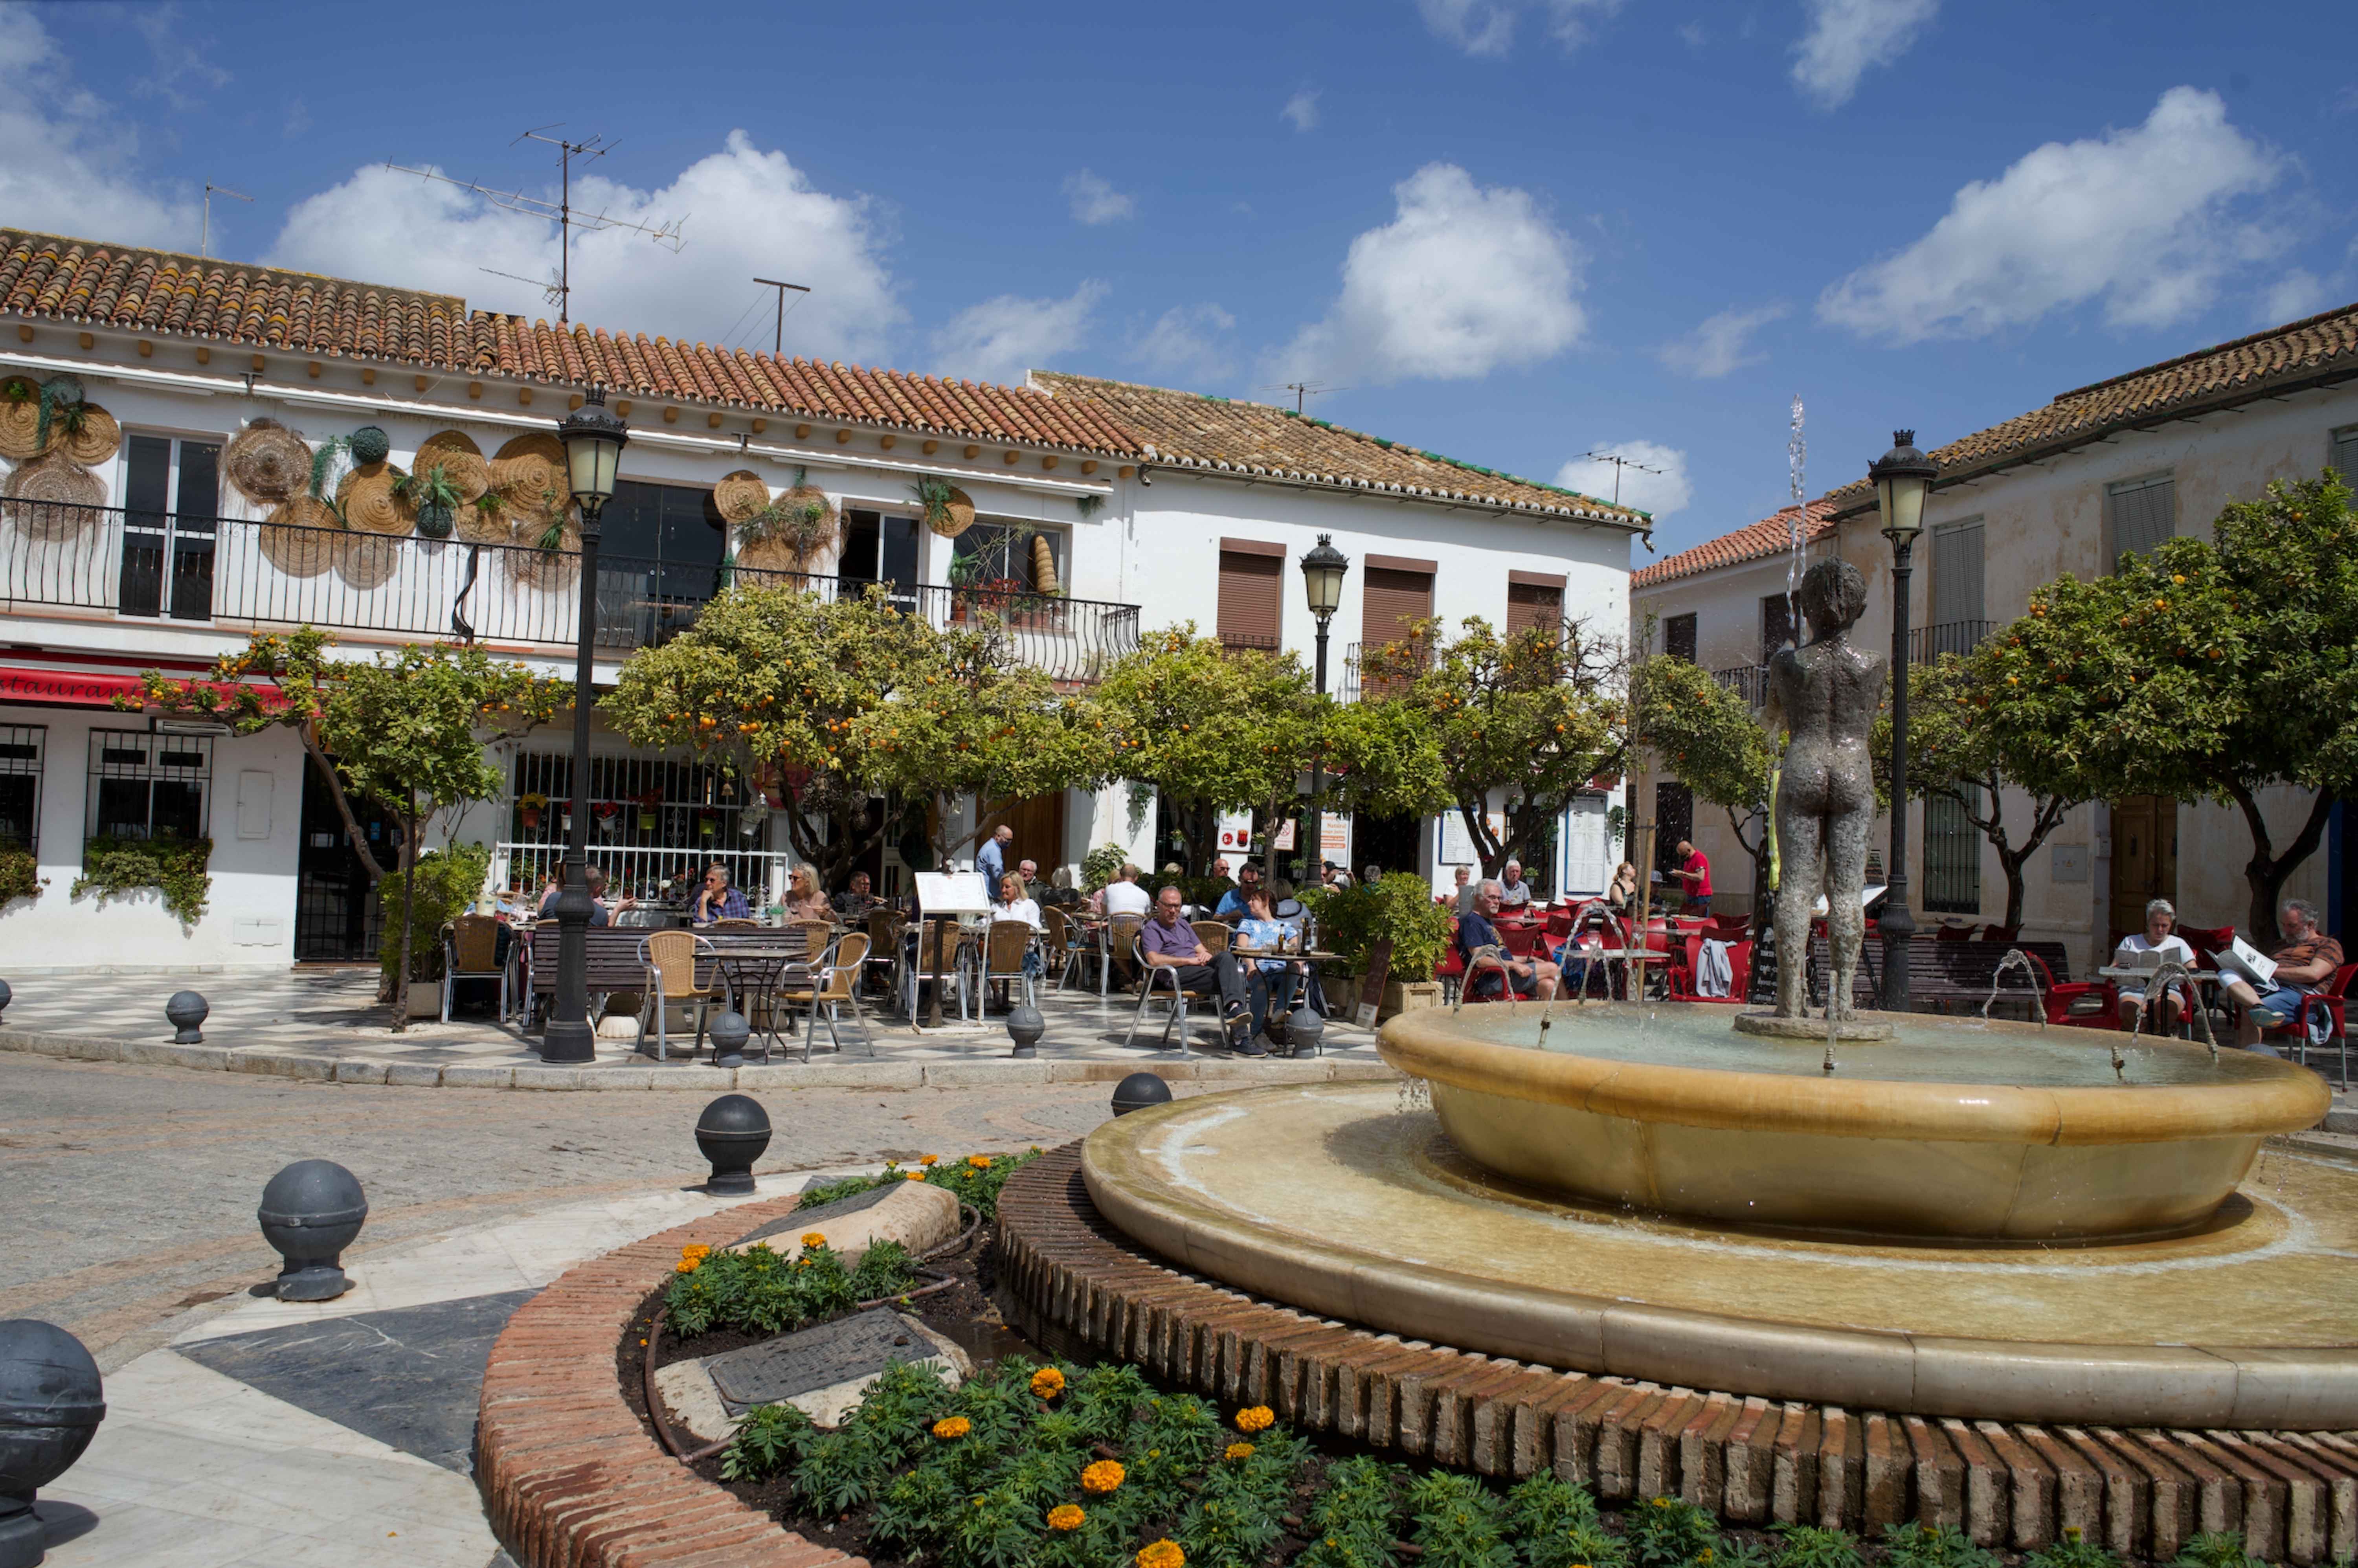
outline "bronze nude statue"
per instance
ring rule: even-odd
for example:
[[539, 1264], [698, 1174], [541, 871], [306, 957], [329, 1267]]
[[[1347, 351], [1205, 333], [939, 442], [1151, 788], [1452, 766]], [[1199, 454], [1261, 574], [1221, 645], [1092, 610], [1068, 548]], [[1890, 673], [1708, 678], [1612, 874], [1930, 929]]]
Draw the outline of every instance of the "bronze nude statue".
[[1847, 633], [1866, 608], [1866, 583], [1857, 568], [1839, 559], [1824, 559], [1809, 568], [1799, 587], [1799, 610], [1812, 634], [1806, 645], [1779, 649], [1768, 666], [1768, 715], [1772, 727], [1781, 718], [1790, 733], [1775, 808], [1780, 878], [1774, 914], [1778, 962], [1775, 1017], [1807, 1017], [1806, 960], [1814, 899], [1823, 892], [1826, 898], [1833, 973], [1828, 993], [1831, 1018], [1851, 1019], [1853, 985], [1863, 940], [1864, 913], [1861, 900], [1867, 838], [1877, 810], [1868, 740], [1886, 681], [1887, 658], [1853, 644]]

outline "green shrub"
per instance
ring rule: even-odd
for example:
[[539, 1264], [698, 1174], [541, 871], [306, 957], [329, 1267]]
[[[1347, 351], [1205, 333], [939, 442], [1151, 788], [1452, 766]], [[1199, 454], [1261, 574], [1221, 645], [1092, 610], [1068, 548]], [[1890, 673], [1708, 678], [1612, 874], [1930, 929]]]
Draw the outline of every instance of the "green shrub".
[[902, 1244], [888, 1239], [871, 1242], [850, 1278], [850, 1291], [857, 1301], [870, 1301], [900, 1295], [909, 1288], [914, 1278], [914, 1260]]
[[[478, 843], [425, 851], [415, 865], [416, 901], [412, 934], [411, 980], [438, 982], [444, 971], [439, 936], [441, 927], [467, 911], [481, 893], [491, 861], [491, 851]], [[376, 889], [381, 909], [380, 967], [389, 984], [398, 966], [405, 886], [402, 874], [396, 871], [381, 880]]]
[[1394, 943], [1389, 969], [1392, 979], [1410, 983], [1430, 980], [1449, 947], [1451, 910], [1435, 903], [1429, 884], [1422, 876], [1395, 871], [1371, 885], [1360, 884], [1340, 890], [1312, 890], [1304, 895], [1317, 921], [1322, 946], [1341, 955], [1354, 972], [1364, 972], [1366, 955], [1377, 941], [1389, 937]]
[[695, 1269], [675, 1274], [664, 1298], [667, 1323], [676, 1336], [687, 1340], [719, 1328], [779, 1334], [848, 1310], [861, 1300], [838, 1255], [823, 1244], [808, 1249], [791, 1263], [763, 1243], [758, 1243], [741, 1252], [718, 1251], [705, 1257]]
[[1416, 1480], [1409, 1488], [1409, 1505], [1413, 1523], [1412, 1542], [1422, 1550], [1421, 1568], [1516, 1568], [1517, 1555], [1507, 1537], [1507, 1516], [1498, 1498], [1476, 1477], [1446, 1472], [1434, 1472]]
[[1111, 881], [1128, 858], [1128, 852], [1119, 844], [1109, 842], [1090, 850], [1081, 862], [1080, 874], [1080, 890], [1085, 893], [1095, 893]]
[[2212, 1531], [2199, 1533], [2187, 1541], [2170, 1564], [2170, 1568], [2267, 1568], [2262, 1560], [2251, 1556], [2247, 1552], [2243, 1535], [2237, 1531]]
[[102, 906], [106, 899], [148, 889], [160, 890], [165, 907], [187, 925], [193, 925], [203, 914], [210, 892], [209, 858], [212, 847], [211, 839], [104, 838], [86, 840], [82, 872], [70, 886], [70, 897], [95, 890]]
[[38, 899], [44, 882], [38, 876], [37, 857], [31, 850], [14, 847], [0, 847], [0, 906], [19, 899]]
[[2024, 1561], [2030, 1568], [2119, 1568], [2119, 1560], [2103, 1547], [2086, 1540], [2080, 1527], [2065, 1527], [2058, 1542], [2030, 1554]]
[[763, 1481], [800, 1462], [817, 1433], [810, 1418], [795, 1406], [781, 1403], [757, 1406], [741, 1418], [721, 1457], [721, 1476], [727, 1480]]
[[1722, 1544], [1712, 1514], [1677, 1497], [1653, 1497], [1644, 1507], [1631, 1509], [1627, 1523], [1627, 1541], [1638, 1568], [1688, 1568], [1696, 1563], [1711, 1564]]
[[1781, 1542], [1774, 1556], [1774, 1568], [1864, 1568], [1864, 1560], [1859, 1552], [1856, 1539], [1844, 1530], [1824, 1527], [1792, 1525], [1775, 1528]]
[[[1999, 1558], [1952, 1527], [1919, 1524], [1895, 1524], [1886, 1527], [1884, 1541], [1886, 1568], [1999, 1568]], [[2241, 1568], [2235, 1563], [2203, 1563], [2200, 1568]]]
[[1629, 1554], [1624, 1542], [1605, 1530], [1598, 1519], [1595, 1499], [1585, 1485], [1566, 1483], [1544, 1471], [1527, 1478], [1508, 1495], [1512, 1537], [1521, 1544], [1529, 1568], [1625, 1568]]

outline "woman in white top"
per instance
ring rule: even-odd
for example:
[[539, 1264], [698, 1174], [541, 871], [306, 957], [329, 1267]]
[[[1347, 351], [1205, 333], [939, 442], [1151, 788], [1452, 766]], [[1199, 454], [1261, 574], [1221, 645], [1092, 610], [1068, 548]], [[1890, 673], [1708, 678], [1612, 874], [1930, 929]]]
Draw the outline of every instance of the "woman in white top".
[[[2136, 967], [2138, 955], [2150, 952], [2162, 954], [2164, 962], [2173, 959], [2191, 968], [2196, 958], [2189, 944], [2174, 934], [2175, 910], [2168, 899], [2155, 898], [2147, 904], [2145, 931], [2124, 937], [2116, 947], [2112, 965], [2117, 968]], [[2132, 1029], [2146, 994], [2145, 986], [2124, 980], [2116, 984], [2121, 1028]], [[2177, 989], [2166, 989], [2161, 1004], [2167, 1032], [2176, 1034], [2186, 1011]]]
[[1008, 872], [1001, 877], [992, 908], [992, 920], [1022, 920], [1036, 932], [1042, 930], [1042, 918], [1037, 902], [1029, 896], [1022, 878], [1017, 872]]

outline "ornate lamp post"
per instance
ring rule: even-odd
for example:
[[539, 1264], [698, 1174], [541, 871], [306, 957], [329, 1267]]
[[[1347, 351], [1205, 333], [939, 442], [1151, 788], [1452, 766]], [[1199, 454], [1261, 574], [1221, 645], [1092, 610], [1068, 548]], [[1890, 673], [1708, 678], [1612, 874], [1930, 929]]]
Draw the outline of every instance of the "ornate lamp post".
[[1915, 447], [1913, 430], [1894, 431], [1894, 449], [1870, 466], [1869, 476], [1876, 488], [1885, 535], [1894, 549], [1894, 597], [1892, 655], [1893, 699], [1891, 758], [1892, 820], [1888, 890], [1878, 925], [1886, 946], [1882, 1004], [1887, 1011], [1906, 1011], [1909, 1004], [1909, 946], [1916, 927], [1909, 906], [1907, 755], [1909, 595], [1912, 548], [1921, 530], [1924, 504], [1939, 467]]
[[593, 650], [596, 622], [598, 554], [602, 507], [614, 492], [620, 452], [629, 438], [626, 425], [606, 410], [603, 386], [590, 387], [584, 405], [560, 423], [557, 433], [567, 452], [570, 492], [582, 515], [580, 579], [571, 769], [572, 798], [563, 886], [554, 907], [560, 932], [555, 1006], [545, 1033], [541, 1057], [549, 1063], [585, 1063], [593, 1059], [595, 1030], [588, 1015], [587, 935], [594, 908], [587, 881], [590, 718], [594, 702]]
[[[1300, 561], [1308, 608], [1315, 619], [1315, 689], [1322, 697], [1326, 692], [1329, 623], [1341, 600], [1344, 580], [1350, 565], [1348, 558], [1332, 546], [1330, 535], [1321, 534], [1315, 546]], [[1324, 790], [1323, 755], [1314, 754], [1312, 768], [1312, 809], [1309, 816], [1306, 847], [1309, 852], [1309, 872], [1304, 885], [1317, 885], [1323, 879], [1323, 811], [1315, 802]]]

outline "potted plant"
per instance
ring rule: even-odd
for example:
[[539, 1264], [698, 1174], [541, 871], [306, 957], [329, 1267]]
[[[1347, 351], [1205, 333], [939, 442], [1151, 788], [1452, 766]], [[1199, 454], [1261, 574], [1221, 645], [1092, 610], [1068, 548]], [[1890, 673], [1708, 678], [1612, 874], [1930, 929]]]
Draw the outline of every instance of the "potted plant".
[[1338, 891], [1314, 890], [1304, 897], [1314, 912], [1323, 943], [1341, 956], [1354, 975], [1366, 973], [1368, 955], [1378, 942], [1389, 939], [1392, 945], [1380, 1016], [1440, 1005], [1440, 988], [1433, 976], [1449, 946], [1449, 908], [1434, 903], [1425, 878], [1410, 873], [1392, 873], [1376, 881]]
[[788, 555], [794, 570], [806, 570], [814, 558], [834, 541], [839, 531], [838, 516], [823, 497], [805, 492], [788, 492], [738, 525], [739, 561], [762, 570], [752, 557], [765, 545]]
[[535, 830], [539, 827], [544, 811], [547, 804], [547, 797], [540, 792], [527, 792], [518, 798], [523, 827], [527, 830]]
[[418, 534], [431, 539], [447, 539], [453, 531], [457, 510], [465, 501], [460, 487], [449, 478], [443, 466], [438, 463], [417, 472], [397, 478], [393, 483], [394, 493], [411, 505], [416, 513]]

